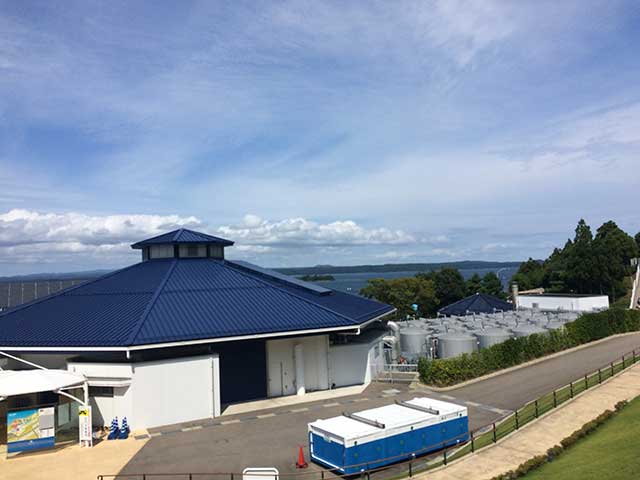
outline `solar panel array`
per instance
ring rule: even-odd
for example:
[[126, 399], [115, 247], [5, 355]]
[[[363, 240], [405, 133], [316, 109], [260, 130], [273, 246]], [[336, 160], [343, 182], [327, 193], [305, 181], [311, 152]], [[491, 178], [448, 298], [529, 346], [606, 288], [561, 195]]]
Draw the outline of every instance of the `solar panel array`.
[[29, 281], [7, 282], [0, 282], [0, 309], [4, 309], [17, 306], [30, 301], [47, 296], [68, 288], [87, 282], [90, 279], [52, 279], [48, 280]]

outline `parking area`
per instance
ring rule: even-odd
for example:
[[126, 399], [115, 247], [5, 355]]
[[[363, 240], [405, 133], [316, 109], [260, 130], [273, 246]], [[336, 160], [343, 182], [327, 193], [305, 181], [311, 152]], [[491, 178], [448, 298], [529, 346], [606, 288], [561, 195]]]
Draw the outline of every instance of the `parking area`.
[[[308, 461], [307, 438], [307, 423], [319, 419], [376, 407], [418, 396], [427, 396], [455, 402], [454, 396], [432, 392], [425, 389], [410, 389], [404, 384], [373, 383], [362, 394], [323, 401], [267, 410], [240, 415], [226, 416], [213, 420], [183, 424], [149, 431], [151, 438], [142, 450], [127, 464], [122, 473], [133, 473], [230, 472], [240, 472], [247, 467], [275, 466], [282, 474], [300, 472], [295, 467], [299, 445], [304, 447], [305, 456]], [[471, 426], [475, 428], [495, 420], [510, 412], [500, 408], [468, 401], [457, 402], [468, 406]], [[310, 463], [308, 471], [322, 471], [321, 467]]]
[[[427, 396], [468, 406], [470, 427], [476, 429], [499, 419], [524, 403], [619, 358], [621, 354], [640, 346], [640, 333], [615, 338], [551, 359], [470, 385], [445, 392], [435, 392], [425, 387], [411, 389], [405, 384], [373, 383], [361, 394], [321, 401], [281, 407], [151, 430], [148, 442], [122, 470], [122, 474], [204, 472], [238, 473], [247, 467], [277, 467], [282, 474], [300, 472], [295, 466], [299, 446], [303, 446], [308, 462], [307, 439], [307, 424], [317, 419], [339, 415], [343, 412], [354, 412], [420, 396]], [[322, 468], [311, 463], [307, 472], [321, 472]]]

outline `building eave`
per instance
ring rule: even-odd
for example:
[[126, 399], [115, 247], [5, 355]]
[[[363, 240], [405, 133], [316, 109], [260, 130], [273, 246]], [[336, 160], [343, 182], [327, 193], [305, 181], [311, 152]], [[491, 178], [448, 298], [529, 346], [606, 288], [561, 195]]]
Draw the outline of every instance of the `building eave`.
[[397, 309], [393, 309], [369, 320], [357, 325], [349, 326], [277, 332], [262, 334], [257, 334], [237, 336], [212, 338], [166, 342], [127, 346], [31, 346], [27, 347], [15, 346], [0, 346], [0, 351], [48, 352], [123, 352], [127, 353], [135, 351], [197, 345], [257, 339], [266, 338], [264, 339], [291, 336], [297, 336], [336, 332], [353, 331], [354, 334], [359, 335], [361, 330], [371, 324], [395, 312]]

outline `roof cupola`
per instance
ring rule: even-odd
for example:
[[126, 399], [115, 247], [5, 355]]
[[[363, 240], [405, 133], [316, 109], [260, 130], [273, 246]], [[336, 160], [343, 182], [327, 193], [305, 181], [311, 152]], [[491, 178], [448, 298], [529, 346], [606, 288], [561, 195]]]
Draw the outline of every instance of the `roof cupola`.
[[231, 246], [235, 243], [228, 240], [203, 233], [182, 228], [135, 243], [130, 246], [134, 249], [138, 249], [142, 250], [142, 261], [161, 258], [209, 258], [224, 259], [224, 247]]

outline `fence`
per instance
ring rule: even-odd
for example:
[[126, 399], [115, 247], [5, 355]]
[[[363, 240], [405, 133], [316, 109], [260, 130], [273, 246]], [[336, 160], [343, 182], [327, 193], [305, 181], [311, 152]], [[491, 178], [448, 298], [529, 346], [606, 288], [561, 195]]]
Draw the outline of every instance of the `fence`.
[[[406, 452], [396, 457], [390, 457], [383, 460], [395, 463], [386, 466], [370, 469], [366, 463], [347, 466], [360, 468], [362, 479], [370, 480], [372, 476], [377, 480], [411, 477], [415, 474], [424, 472], [445, 465], [466, 455], [479, 450], [497, 442], [553, 409], [572, 399], [577, 395], [599, 384], [638, 362], [640, 358], [635, 349], [617, 360], [541, 397], [527, 403], [498, 422], [492, 423], [470, 432], [469, 441], [459, 446], [442, 448], [443, 444], [431, 444], [418, 451]], [[169, 478], [191, 480], [242, 480], [242, 473], [133, 473], [129, 474], [99, 475], [97, 480], [119, 479], [152, 480], [156, 479], [161, 480]], [[308, 471], [297, 473], [281, 473], [278, 480], [322, 480], [344, 476], [334, 469], [327, 469], [320, 471]], [[410, 370], [413, 365], [399, 364], [406, 367]], [[435, 450], [441, 450], [434, 454], [426, 455]], [[265, 475], [272, 479], [274, 475]]]
[[402, 363], [400, 364], [385, 364], [383, 369], [377, 372], [377, 375], [374, 377], [376, 381], [380, 382], [399, 383], [410, 383], [415, 379], [418, 373], [418, 364], [408, 364]]

